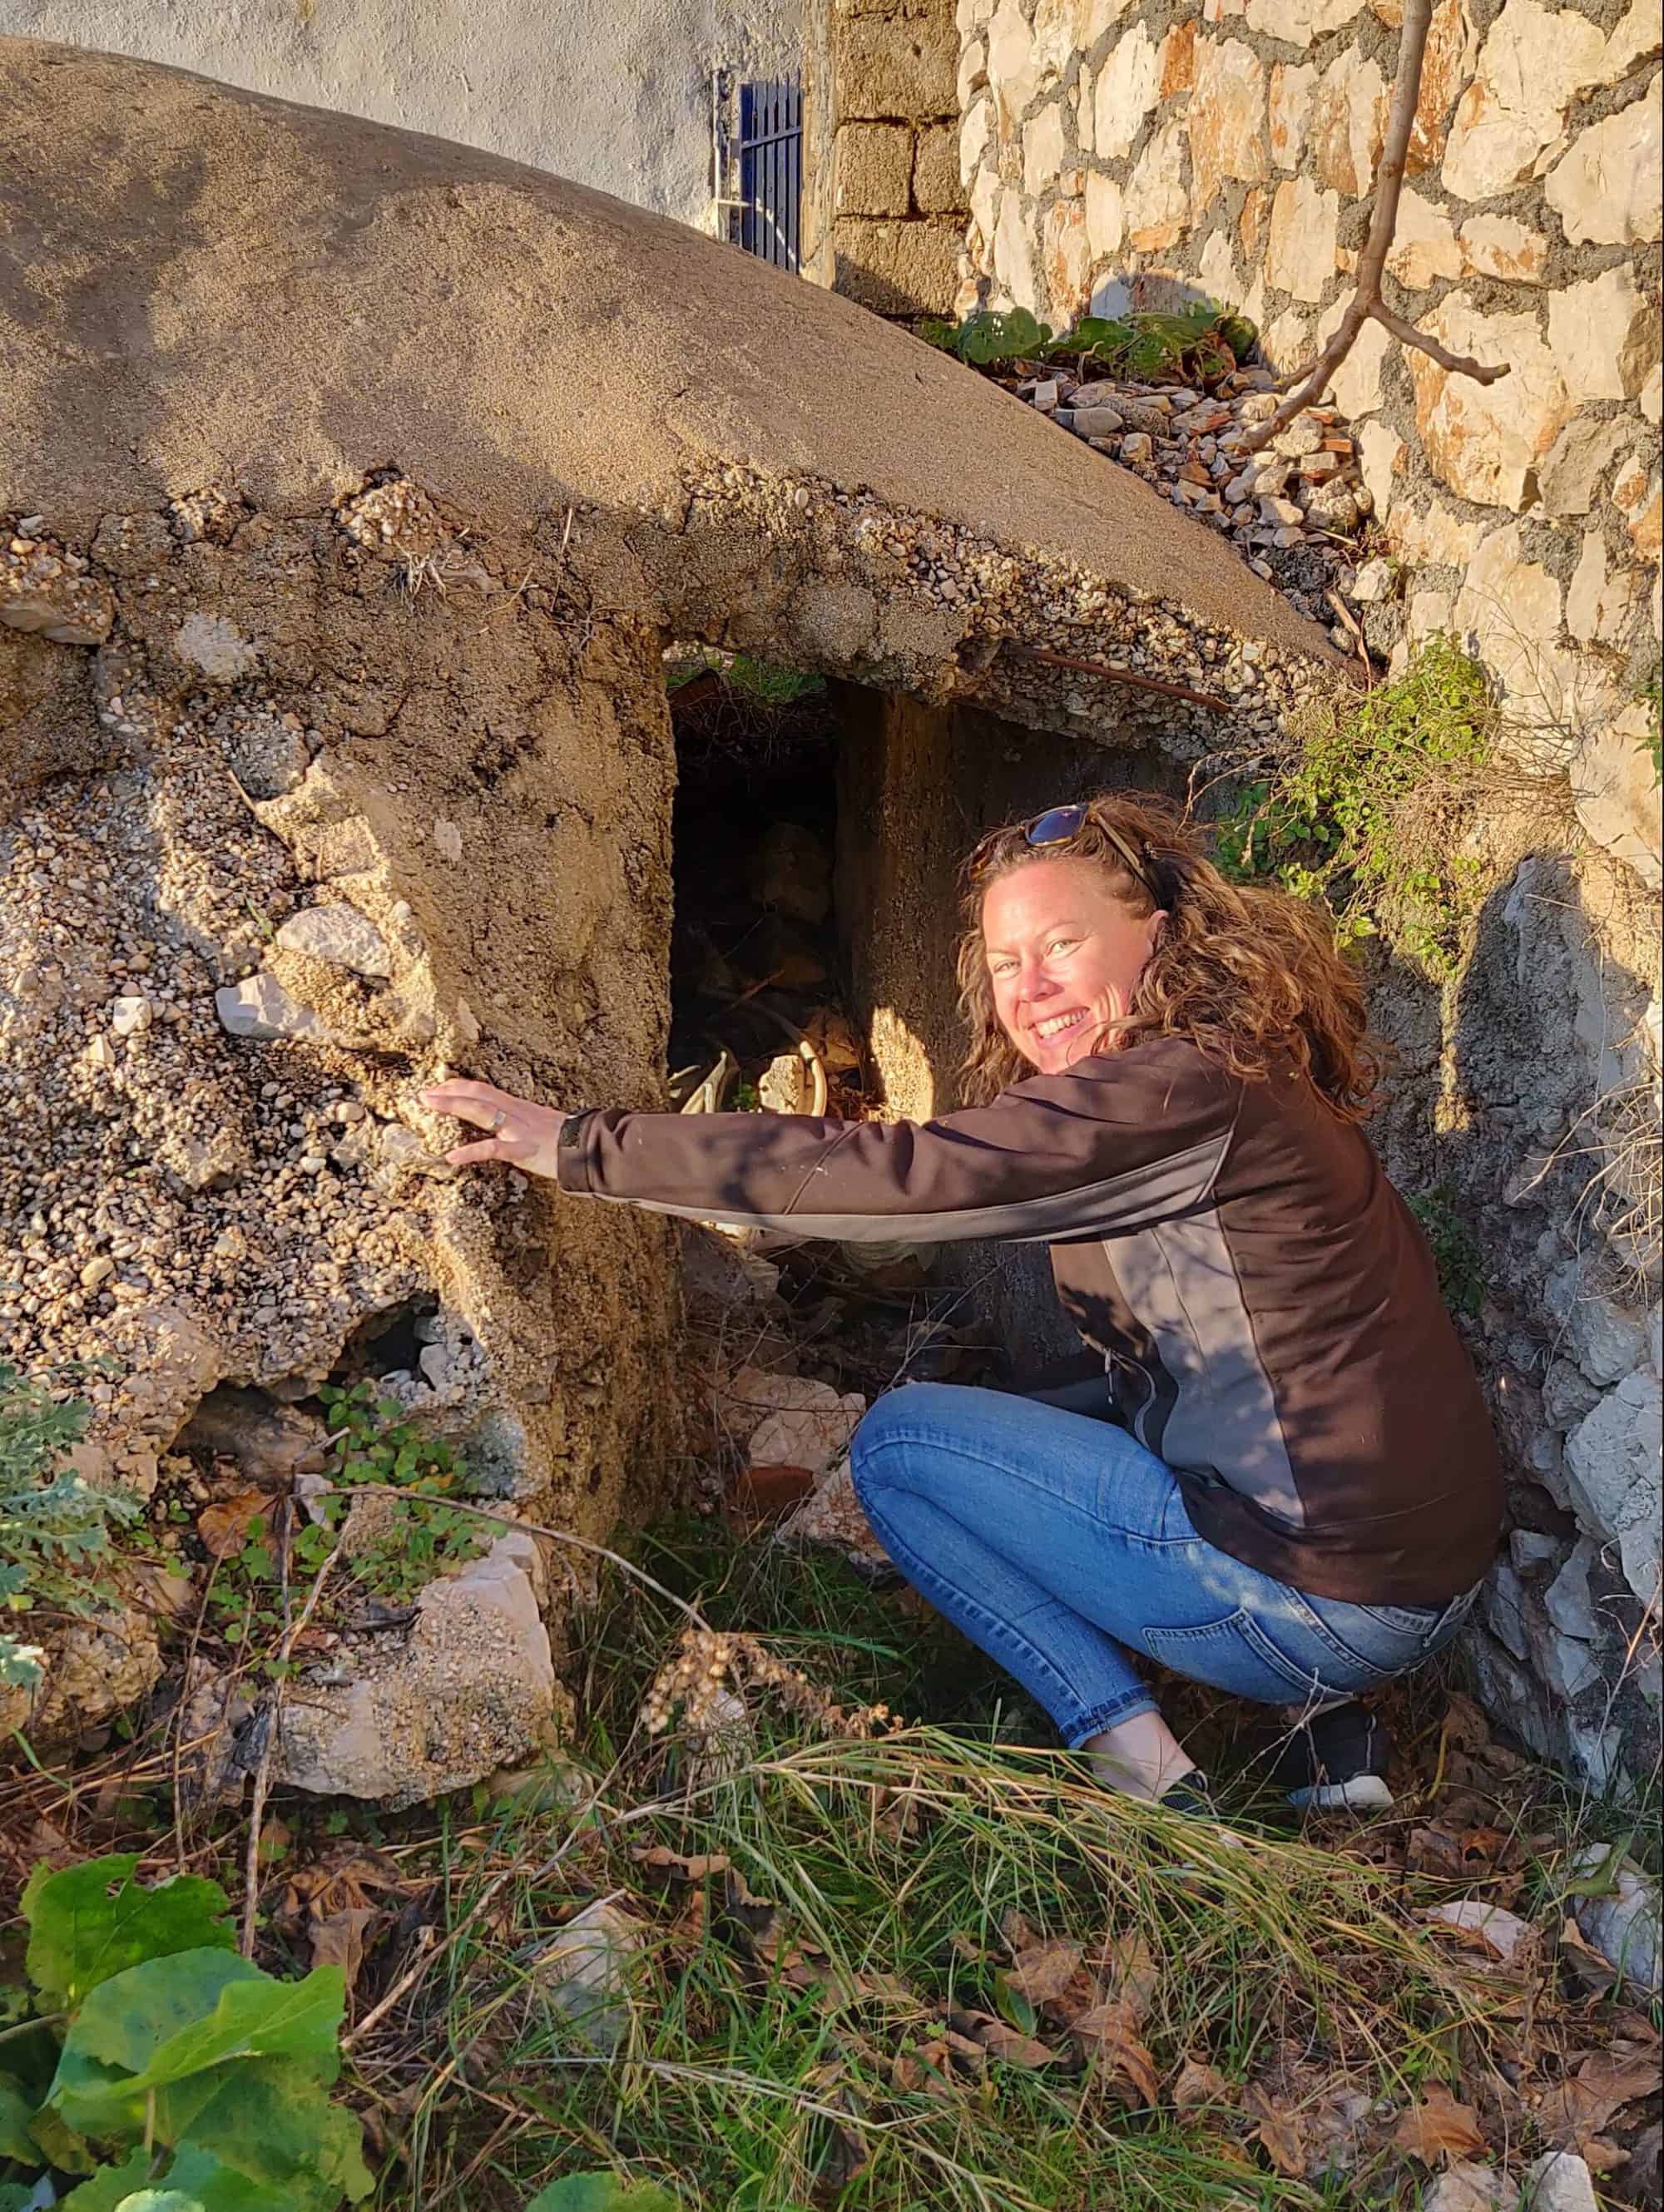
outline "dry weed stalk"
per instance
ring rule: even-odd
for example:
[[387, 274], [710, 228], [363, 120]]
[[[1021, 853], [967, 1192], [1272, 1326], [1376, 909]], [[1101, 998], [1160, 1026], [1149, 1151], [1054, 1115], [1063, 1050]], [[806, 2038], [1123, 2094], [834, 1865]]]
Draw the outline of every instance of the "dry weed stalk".
[[856, 1740], [902, 1726], [884, 1704], [845, 1709], [796, 1668], [774, 1656], [754, 1636], [690, 1627], [683, 1631], [674, 1654], [653, 1678], [641, 1707], [641, 1724], [650, 1737], [665, 1734], [678, 1705], [686, 1728], [698, 1736], [716, 1736], [732, 1726], [734, 1695], [748, 1687], [770, 1692], [784, 1711], [825, 1735]]
[[1424, 352], [1448, 370], [1489, 386], [1508, 374], [1508, 364], [1489, 365], [1453, 353], [1383, 303], [1381, 289], [1387, 257], [1394, 240], [1410, 137], [1419, 102], [1424, 50], [1431, 21], [1433, 0], [1406, 0], [1396, 74], [1368, 237], [1360, 258], [1355, 290], [1335, 331], [1313, 365], [1271, 416], [1242, 441], [1244, 454], [1256, 453], [1319, 398], [1367, 320], [1373, 319], [1403, 343]]

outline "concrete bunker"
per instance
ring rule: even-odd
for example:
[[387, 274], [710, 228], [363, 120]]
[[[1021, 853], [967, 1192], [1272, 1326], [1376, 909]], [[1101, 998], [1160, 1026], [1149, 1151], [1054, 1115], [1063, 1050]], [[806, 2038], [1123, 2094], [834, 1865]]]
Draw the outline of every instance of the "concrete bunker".
[[[361, 1382], [466, 1456], [471, 1486], [512, 1524], [387, 1622], [342, 1636], [286, 1705], [275, 1777], [401, 1802], [476, 1778], [560, 1727], [565, 1618], [582, 1565], [511, 1525], [521, 1518], [596, 1541], [665, 1494], [689, 1401], [674, 1232], [652, 1218], [568, 1200], [519, 1176], [454, 1177], [414, 1093], [449, 1070], [562, 1103], [665, 1104], [673, 1045], [677, 712], [664, 658], [690, 645], [765, 659], [823, 683], [813, 755], [849, 1001], [889, 1110], [918, 1114], [951, 1102], [950, 870], [983, 823], [1116, 778], [1173, 787], [1219, 742], [1270, 744], [1337, 674], [1327, 641], [1197, 523], [901, 331], [679, 227], [491, 157], [118, 59], [2, 41], [0, 167], [32, 250], [0, 276], [0, 344], [15, 438], [0, 461], [0, 1055], [30, 1111], [0, 1129], [0, 1323], [21, 1364], [99, 1361], [86, 1468], [160, 1510], [201, 1483], [226, 1499], [331, 1464], [330, 1389]], [[29, 1715], [37, 1735], [71, 1733], [155, 1679], [155, 1609], [135, 1601], [70, 1632]], [[1063, 670], [1024, 647], [1108, 665], [1119, 680]], [[694, 825], [712, 873], [741, 858]], [[202, 1564], [176, 1545], [171, 1603]]]

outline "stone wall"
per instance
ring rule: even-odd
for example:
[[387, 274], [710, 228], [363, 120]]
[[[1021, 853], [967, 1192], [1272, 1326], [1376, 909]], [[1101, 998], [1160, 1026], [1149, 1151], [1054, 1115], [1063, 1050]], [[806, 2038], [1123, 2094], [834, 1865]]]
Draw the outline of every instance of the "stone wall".
[[[1452, 1232], [1477, 1237], [1476, 1310], [1467, 1325], [1512, 1449], [1514, 1536], [1469, 1647], [1482, 1686], [1532, 1747], [1602, 1785], [1657, 1768], [1660, 1387], [1657, 1221], [1659, 797], [1641, 690], [1658, 666], [1660, 635], [1660, 23], [1655, 6], [1437, 0], [1387, 300], [1460, 352], [1510, 367], [1486, 389], [1369, 326], [1332, 381], [1336, 432], [1357, 446], [1374, 561], [1369, 580], [1349, 570], [1372, 646], [1400, 665], [1417, 638], [1454, 629], [1491, 670], [1521, 758], [1549, 771], [1540, 817], [1516, 809], [1470, 857], [1491, 884], [1466, 974], [1441, 993], [1385, 957], [1376, 961], [1376, 1010], [1400, 1059], [1379, 1140], [1405, 1188], [1440, 1190]], [[1254, 318], [1276, 369], [1306, 362], [1339, 321], [1365, 234], [1396, 57], [1397, 0], [959, 0], [961, 155], [971, 212], [955, 307], [1023, 306], [1062, 328], [1075, 316], [1211, 296]], [[1213, 520], [1241, 539], [1242, 510], [1219, 497]], [[1205, 509], [1195, 486], [1169, 493]]]
[[822, 0], [809, 32], [803, 268], [805, 274], [884, 315], [948, 312], [955, 288], [967, 205], [960, 179], [956, 103], [957, 38], [949, 0]]

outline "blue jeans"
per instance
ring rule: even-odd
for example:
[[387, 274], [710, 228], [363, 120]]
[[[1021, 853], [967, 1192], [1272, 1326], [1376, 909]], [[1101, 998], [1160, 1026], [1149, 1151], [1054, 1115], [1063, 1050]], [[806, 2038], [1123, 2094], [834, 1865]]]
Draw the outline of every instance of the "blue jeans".
[[897, 1566], [931, 1603], [1014, 1676], [1048, 1711], [1072, 1748], [1112, 1724], [1158, 1707], [1129, 1655], [1138, 1650], [1175, 1672], [1242, 1698], [1277, 1705], [1318, 1704], [1371, 1687], [1429, 1657], [1457, 1634], [1478, 1588], [1440, 1607], [1372, 1606], [1303, 1594], [1215, 1548], [1194, 1531], [1175, 1474], [1122, 1428], [1048, 1404], [986, 1389], [911, 1383], [879, 1398], [861, 1422], [851, 1445], [854, 1484], [869, 1522]]

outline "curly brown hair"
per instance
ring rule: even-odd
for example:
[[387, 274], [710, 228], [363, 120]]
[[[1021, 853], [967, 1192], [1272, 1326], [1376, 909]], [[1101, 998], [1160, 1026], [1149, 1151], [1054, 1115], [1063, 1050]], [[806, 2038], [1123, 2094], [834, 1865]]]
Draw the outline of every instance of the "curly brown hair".
[[1293, 1062], [1339, 1118], [1355, 1122], [1367, 1116], [1382, 1072], [1382, 1053], [1368, 1034], [1362, 987], [1334, 945], [1332, 932], [1311, 908], [1279, 890], [1232, 884], [1205, 855], [1195, 831], [1176, 810], [1157, 800], [1102, 793], [1084, 804], [1083, 821], [1066, 840], [1036, 847], [1027, 842], [1027, 823], [1011, 823], [983, 837], [962, 869], [963, 927], [957, 962], [960, 1003], [972, 1040], [962, 1072], [969, 1097], [981, 1101], [1035, 1071], [1011, 1042], [995, 1014], [981, 925], [984, 896], [994, 880], [1037, 860], [1072, 857], [1090, 861], [1109, 878], [1115, 896], [1136, 920], [1163, 908], [1169, 917], [1139, 977], [1130, 1012], [1098, 1048], [1113, 1053], [1151, 1035], [1186, 1036], [1205, 1057], [1244, 1080], [1265, 1080], [1275, 1061]]

